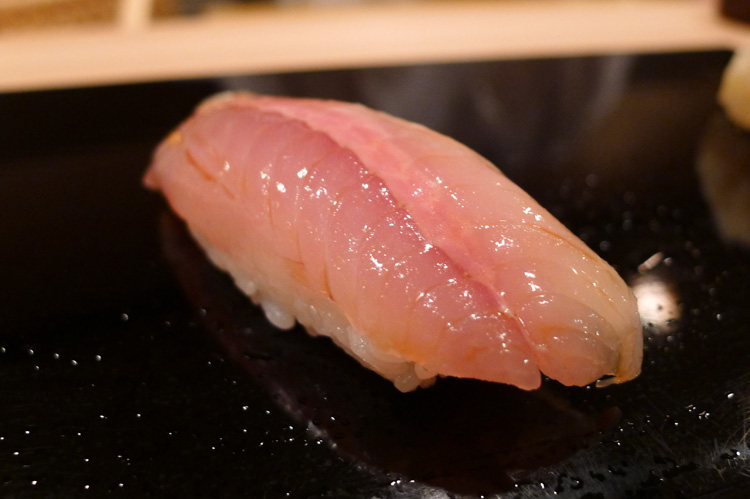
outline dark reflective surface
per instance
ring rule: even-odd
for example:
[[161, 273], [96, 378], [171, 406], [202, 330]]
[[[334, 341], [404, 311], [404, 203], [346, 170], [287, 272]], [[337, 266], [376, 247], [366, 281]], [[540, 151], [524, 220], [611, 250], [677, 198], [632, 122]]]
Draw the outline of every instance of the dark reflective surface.
[[621, 412], [615, 407], [576, 407], [560, 388], [551, 383], [534, 392], [526, 392], [509, 386], [463, 380], [445, 380], [430, 389], [404, 394], [360, 366], [325, 339], [308, 337], [301, 328], [285, 334], [268, 327], [262, 314], [234, 289], [231, 279], [215, 270], [192, 242], [183, 225], [172, 217], [164, 217], [162, 228], [166, 254], [190, 300], [199, 310], [203, 323], [226, 352], [227, 358], [250, 374], [297, 423], [307, 427], [309, 436], [331, 448], [336, 454], [371, 467], [456, 492], [479, 494], [507, 490], [528, 471], [563, 460], [594, 440], [600, 430], [612, 430], [619, 420]]
[[[750, 252], [741, 240], [719, 231], [726, 196], [710, 194], [715, 185], [746, 186], [749, 170], [715, 158], [741, 156], [750, 138], [723, 121], [713, 99], [728, 53], [467, 64], [262, 77], [0, 96], [0, 406], [0, 496], [127, 496], [333, 497], [570, 496], [744, 497], [750, 487], [750, 291]], [[569, 389], [550, 382], [534, 393], [469, 381], [442, 380], [431, 389], [404, 395], [354, 363], [325, 340], [274, 330], [193, 248], [158, 197], [141, 189], [140, 179], [154, 144], [206, 94], [239, 86], [267, 92], [359, 100], [449, 133], [487, 156], [616, 267], [637, 291], [647, 326], [643, 375], [633, 382], [604, 389]]]

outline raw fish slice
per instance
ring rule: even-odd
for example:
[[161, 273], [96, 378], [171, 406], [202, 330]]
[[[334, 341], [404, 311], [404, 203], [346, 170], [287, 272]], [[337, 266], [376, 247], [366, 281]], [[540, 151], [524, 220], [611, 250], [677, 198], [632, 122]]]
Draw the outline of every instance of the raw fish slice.
[[438, 374], [509, 383], [528, 390], [540, 386], [540, 371], [566, 384], [584, 385], [610, 374], [616, 383], [635, 377], [640, 370], [642, 343], [640, 323], [632, 294], [617, 273], [495, 167], [465, 147], [437, 133], [357, 105], [332, 102], [229, 94], [207, 101], [160, 146], [145, 180], [149, 187], [161, 189], [215, 263], [232, 274], [239, 286], [264, 307], [270, 320], [281, 327], [292, 327], [295, 318], [310, 330], [327, 335], [369, 367], [395, 382], [402, 391], [412, 389]]

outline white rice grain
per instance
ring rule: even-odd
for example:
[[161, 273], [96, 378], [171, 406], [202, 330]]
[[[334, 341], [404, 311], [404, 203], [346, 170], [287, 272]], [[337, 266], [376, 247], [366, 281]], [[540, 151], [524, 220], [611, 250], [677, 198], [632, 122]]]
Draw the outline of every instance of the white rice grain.
[[335, 343], [359, 361], [361, 364], [393, 382], [397, 389], [404, 392], [411, 391], [420, 386], [427, 387], [434, 383], [437, 373], [413, 362], [405, 360], [390, 352], [383, 351], [373, 344], [369, 337], [354, 329], [339, 307], [329, 299], [310, 295], [303, 296], [295, 295], [295, 290], [280, 290], [272, 285], [264, 275], [252, 269], [241, 269], [225, 254], [212, 246], [196, 230], [190, 230], [195, 239], [204, 250], [211, 261], [219, 268], [229, 273], [233, 278], [238, 288], [250, 297], [252, 301], [262, 307], [269, 322], [280, 329], [291, 329], [297, 321], [306, 328], [311, 335], [322, 335], [330, 337]]

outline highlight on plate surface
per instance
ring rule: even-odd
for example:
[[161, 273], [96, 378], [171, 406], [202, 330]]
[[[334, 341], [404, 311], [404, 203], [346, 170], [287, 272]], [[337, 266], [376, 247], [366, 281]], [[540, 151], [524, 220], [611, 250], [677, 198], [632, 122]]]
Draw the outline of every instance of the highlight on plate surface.
[[207, 100], [159, 146], [144, 181], [148, 187], [160, 190], [215, 265], [231, 274], [238, 287], [264, 308], [269, 321], [284, 330], [299, 322], [312, 334], [326, 335], [363, 365], [389, 379], [403, 392], [430, 385], [437, 376], [454, 376], [511, 384], [527, 390], [540, 387], [542, 373], [566, 385], [622, 383], [639, 375], [642, 358], [642, 330], [634, 296], [617, 272], [488, 161], [459, 143], [419, 125], [349, 103], [228, 93]]

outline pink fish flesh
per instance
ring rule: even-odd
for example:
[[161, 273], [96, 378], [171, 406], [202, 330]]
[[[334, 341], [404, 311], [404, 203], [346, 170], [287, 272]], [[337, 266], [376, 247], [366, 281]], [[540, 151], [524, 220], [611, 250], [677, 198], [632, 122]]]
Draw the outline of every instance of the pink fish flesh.
[[327, 335], [366, 366], [383, 375], [404, 391], [427, 385], [438, 375], [474, 378], [534, 389], [540, 385], [542, 373], [567, 385], [585, 385], [609, 376], [607, 382], [623, 382], [639, 375], [642, 358], [642, 332], [634, 295], [614, 270], [493, 165], [463, 145], [430, 130], [356, 104], [233, 93], [222, 94], [205, 102], [160, 145], [144, 180], [147, 186], [161, 191], [215, 264], [231, 274], [239, 287], [264, 308], [270, 321], [282, 328], [292, 327], [296, 320], [314, 334]]

